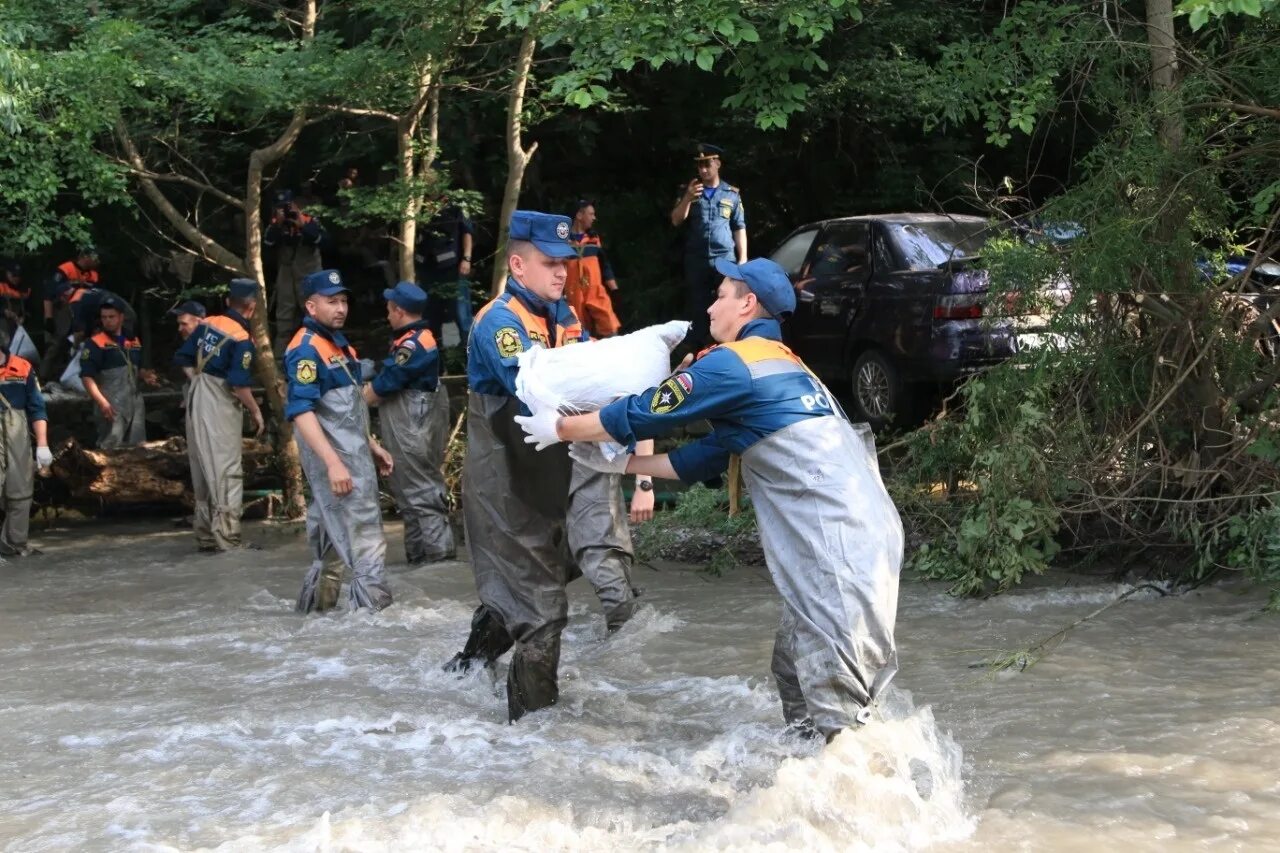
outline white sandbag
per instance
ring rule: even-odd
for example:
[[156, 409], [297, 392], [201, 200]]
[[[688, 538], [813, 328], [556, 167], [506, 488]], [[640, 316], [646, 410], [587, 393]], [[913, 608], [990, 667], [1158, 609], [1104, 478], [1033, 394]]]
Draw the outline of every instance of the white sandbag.
[[661, 383], [670, 373], [670, 353], [687, 335], [690, 325], [687, 321], [673, 321], [648, 327], [629, 334], [558, 348], [533, 347], [517, 356], [519, 370], [516, 381], [517, 396], [530, 409], [554, 408], [564, 414], [594, 411], [622, 396], [640, 393]]
[[80, 375], [81, 358], [80, 357], [84, 344], [73, 345], [70, 361], [67, 367], [63, 372], [58, 381], [63, 388], [73, 390], [82, 394], [87, 393]]

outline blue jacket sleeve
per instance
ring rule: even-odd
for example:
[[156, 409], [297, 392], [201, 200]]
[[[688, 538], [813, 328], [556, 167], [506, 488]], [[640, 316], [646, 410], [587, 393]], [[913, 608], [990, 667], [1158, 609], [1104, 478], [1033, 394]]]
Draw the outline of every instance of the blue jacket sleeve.
[[175, 367], [194, 367], [196, 363], [196, 343], [203, 333], [204, 326], [200, 325], [182, 344], [174, 354], [172, 362]]
[[287, 382], [287, 395], [285, 411], [286, 419], [292, 421], [300, 414], [314, 411], [316, 404], [322, 396], [319, 372], [322, 368], [318, 354], [312, 346], [300, 345], [287, 353], [285, 363]]
[[[509, 396], [516, 396], [515, 382], [518, 371], [517, 355], [531, 347], [531, 342], [523, 326], [507, 308], [494, 305], [472, 329], [469, 340], [470, 357], [476, 360], [475, 371], [470, 364], [468, 371], [473, 381], [479, 377], [484, 377], [500, 384]], [[509, 340], [512, 335], [519, 341], [519, 349], [510, 356], [502, 356], [501, 342]]]
[[599, 262], [603, 281], [614, 280], [616, 277], [610, 263], [607, 255], [602, 246], [599, 252]]
[[313, 218], [302, 226], [301, 231], [302, 240], [307, 243], [314, 244], [319, 244], [324, 236], [324, 231], [322, 226], [318, 219]]
[[425, 377], [427, 390], [435, 390], [438, 383], [438, 351], [436, 347], [426, 348], [410, 337], [383, 361], [383, 368], [372, 382], [373, 391], [380, 397], [389, 397], [404, 390], [414, 380]]
[[282, 235], [282, 231], [277, 223], [273, 222], [265, 229], [263, 240], [264, 245], [269, 246], [276, 246], [280, 242]]
[[232, 349], [226, 379], [229, 386], [233, 388], [251, 387], [254, 383], [252, 373], [253, 361], [256, 354], [256, 346], [250, 338], [235, 343]]
[[676, 428], [697, 420], [717, 418], [735, 410], [751, 395], [751, 376], [740, 360], [729, 350], [717, 349], [710, 352], [686, 369], [674, 374], [657, 387], [646, 392], [617, 400], [600, 411], [602, 426], [617, 441], [633, 449], [636, 441], [659, 437]]
[[730, 225], [731, 231], [741, 230], [745, 229], [745, 213], [743, 204], [740, 193], [738, 194], [730, 217]]
[[721, 446], [716, 435], [712, 434], [681, 446], [669, 452], [669, 460], [681, 481], [688, 483], [698, 483], [710, 480], [726, 471], [731, 453]]
[[32, 424], [39, 421], [47, 421], [47, 415], [45, 401], [34, 372], [27, 377], [26, 384], [26, 411], [28, 423]]

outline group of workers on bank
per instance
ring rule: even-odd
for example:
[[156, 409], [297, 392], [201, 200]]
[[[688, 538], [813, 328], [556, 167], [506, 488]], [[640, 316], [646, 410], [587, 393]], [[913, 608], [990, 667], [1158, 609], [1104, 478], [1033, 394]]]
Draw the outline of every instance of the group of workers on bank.
[[[741, 195], [719, 179], [719, 149], [703, 145], [694, 153], [698, 172], [671, 210], [672, 223], [690, 220], [685, 266], [698, 346], [660, 386], [580, 417], [528, 409], [516, 396], [517, 357], [529, 348], [567, 346], [620, 331], [607, 294], [618, 287], [593, 226], [595, 207], [583, 201], [571, 217], [523, 210], [512, 214], [506, 248], [506, 290], [476, 313], [467, 348], [468, 433], [463, 475], [463, 515], [479, 602], [465, 646], [445, 667], [455, 673], [488, 666], [512, 649], [507, 684], [509, 720], [556, 703], [561, 637], [568, 615], [567, 584], [580, 575], [589, 578], [612, 633], [635, 613], [631, 542], [621, 487], [623, 474], [636, 476], [640, 518], [652, 514], [652, 477], [702, 482], [739, 471], [751, 492], [770, 573], [783, 601], [772, 664], [787, 723], [799, 734], [832, 737], [869, 719], [868, 708], [898, 668], [893, 634], [903, 541], [899, 517], [881, 481], [870, 431], [851, 423], [821, 381], [781, 341], [781, 324], [795, 308], [795, 291], [783, 270], [767, 258], [748, 261]], [[295, 296], [304, 318], [285, 348], [286, 416], [294, 425], [311, 497], [306, 523], [311, 559], [296, 606], [306, 614], [336, 607], [348, 571], [350, 606], [381, 609], [392, 603], [378, 494], [378, 475], [387, 476], [405, 522], [405, 557], [414, 566], [455, 558], [442, 467], [450, 413], [424, 289], [405, 281], [383, 291], [392, 337], [380, 370], [370, 377], [347, 338], [348, 290], [338, 270], [313, 269], [294, 251], [289, 274], [302, 270]], [[201, 551], [240, 548], [242, 406], [261, 433], [263, 419], [250, 390], [255, 350], [248, 324], [258, 307], [256, 281], [232, 280], [225, 313], [209, 318], [195, 302], [179, 306], [178, 322], [191, 330], [174, 360], [189, 374], [187, 428], [196, 498], [195, 533]], [[30, 499], [29, 427], [37, 439], [39, 464], [48, 464], [43, 405], [29, 362], [8, 355], [0, 379], [6, 419], [6, 510]], [[81, 374], [102, 395], [137, 375], [136, 340], [125, 335], [123, 313], [107, 299]], [[711, 435], [656, 456], [651, 441], [697, 419], [711, 422]], [[311, 223], [282, 205], [272, 239], [306, 246]], [[25, 523], [11, 526], [7, 517], [0, 546], [25, 546]], [[630, 451], [610, 461], [591, 442], [615, 441]], [[135, 414], [109, 399], [107, 408], [131, 430]], [[383, 444], [370, 431], [369, 406], [379, 408]], [[470, 240], [458, 246], [457, 264], [470, 263]]]

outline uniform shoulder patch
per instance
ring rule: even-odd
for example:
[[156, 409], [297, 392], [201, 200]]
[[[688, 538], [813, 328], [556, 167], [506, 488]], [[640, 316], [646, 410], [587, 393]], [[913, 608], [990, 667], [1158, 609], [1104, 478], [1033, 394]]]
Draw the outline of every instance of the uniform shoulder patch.
[[693, 376], [686, 372], [681, 372], [674, 375], [672, 378], [684, 391], [686, 395], [692, 393], [694, 386]]
[[687, 397], [687, 393], [683, 385], [673, 376], [664, 381], [655, 391], [650, 403], [650, 411], [655, 414], [665, 414], [671, 412], [684, 402]]
[[495, 333], [495, 342], [499, 356], [503, 358], [513, 357], [524, 351], [524, 345], [516, 328], [508, 326], [500, 329]]
[[396, 365], [404, 365], [412, 358], [414, 351], [414, 347], [407, 345], [401, 345], [395, 350], [393, 358]]
[[301, 384], [310, 384], [316, 381], [318, 373], [318, 369], [316, 361], [309, 359], [298, 360], [295, 368], [294, 377], [297, 382]]
[[241, 368], [244, 370], [248, 370], [252, 364], [253, 356], [252, 352], [247, 351], [243, 353], [241, 361]]
[[80, 357], [81, 361], [85, 362], [89, 361], [91, 356], [90, 349], [87, 345], [81, 350]]

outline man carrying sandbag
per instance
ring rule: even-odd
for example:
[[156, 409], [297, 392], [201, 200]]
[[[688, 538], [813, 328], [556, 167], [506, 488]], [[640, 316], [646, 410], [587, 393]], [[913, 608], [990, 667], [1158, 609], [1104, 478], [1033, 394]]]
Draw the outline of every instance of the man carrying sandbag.
[[450, 425], [448, 393], [439, 381], [440, 363], [436, 340], [423, 316], [427, 305], [427, 293], [414, 283], [401, 282], [383, 292], [393, 338], [389, 354], [377, 376], [362, 389], [366, 403], [379, 408], [382, 438], [395, 463], [389, 480], [404, 527], [405, 558], [412, 567], [454, 558], [455, 546], [448, 515], [447, 492], [442, 469]]
[[547, 408], [518, 419], [532, 443], [558, 453], [558, 442], [615, 441], [630, 446], [696, 420], [710, 420], [713, 434], [663, 455], [606, 460], [595, 444], [574, 445], [573, 457], [600, 470], [626, 471], [692, 482], [703, 481], [728, 469], [737, 456], [754, 505], [769, 570], [784, 603], [772, 663], [787, 722], [802, 731], [816, 729], [828, 739], [869, 719], [868, 707], [896, 673], [897, 659], [893, 633], [904, 536], [898, 514], [882, 483], [869, 429], [850, 424], [819, 380], [781, 341], [780, 321], [794, 311], [795, 294], [785, 272], [774, 262], [761, 258], [740, 265], [723, 258], [715, 266], [724, 278], [708, 311], [711, 335], [721, 343], [650, 391], [623, 398], [592, 414], [564, 417]]
[[566, 586], [574, 569], [567, 553], [565, 528], [571, 464], [564, 448], [538, 454], [526, 445], [514, 417], [525, 411], [516, 395], [517, 355], [534, 346], [559, 347], [588, 339], [563, 294], [566, 278], [565, 259], [577, 254], [569, 243], [569, 217], [526, 211], [513, 212], [506, 250], [510, 273], [505, 292], [482, 308], [473, 324], [468, 350], [468, 443], [463, 475], [464, 519], [480, 603], [465, 648], [447, 665], [452, 671], [492, 662], [515, 643], [507, 686], [509, 720], [514, 722], [526, 713], [554, 704], [558, 698], [557, 677], [561, 634], [567, 622]]

